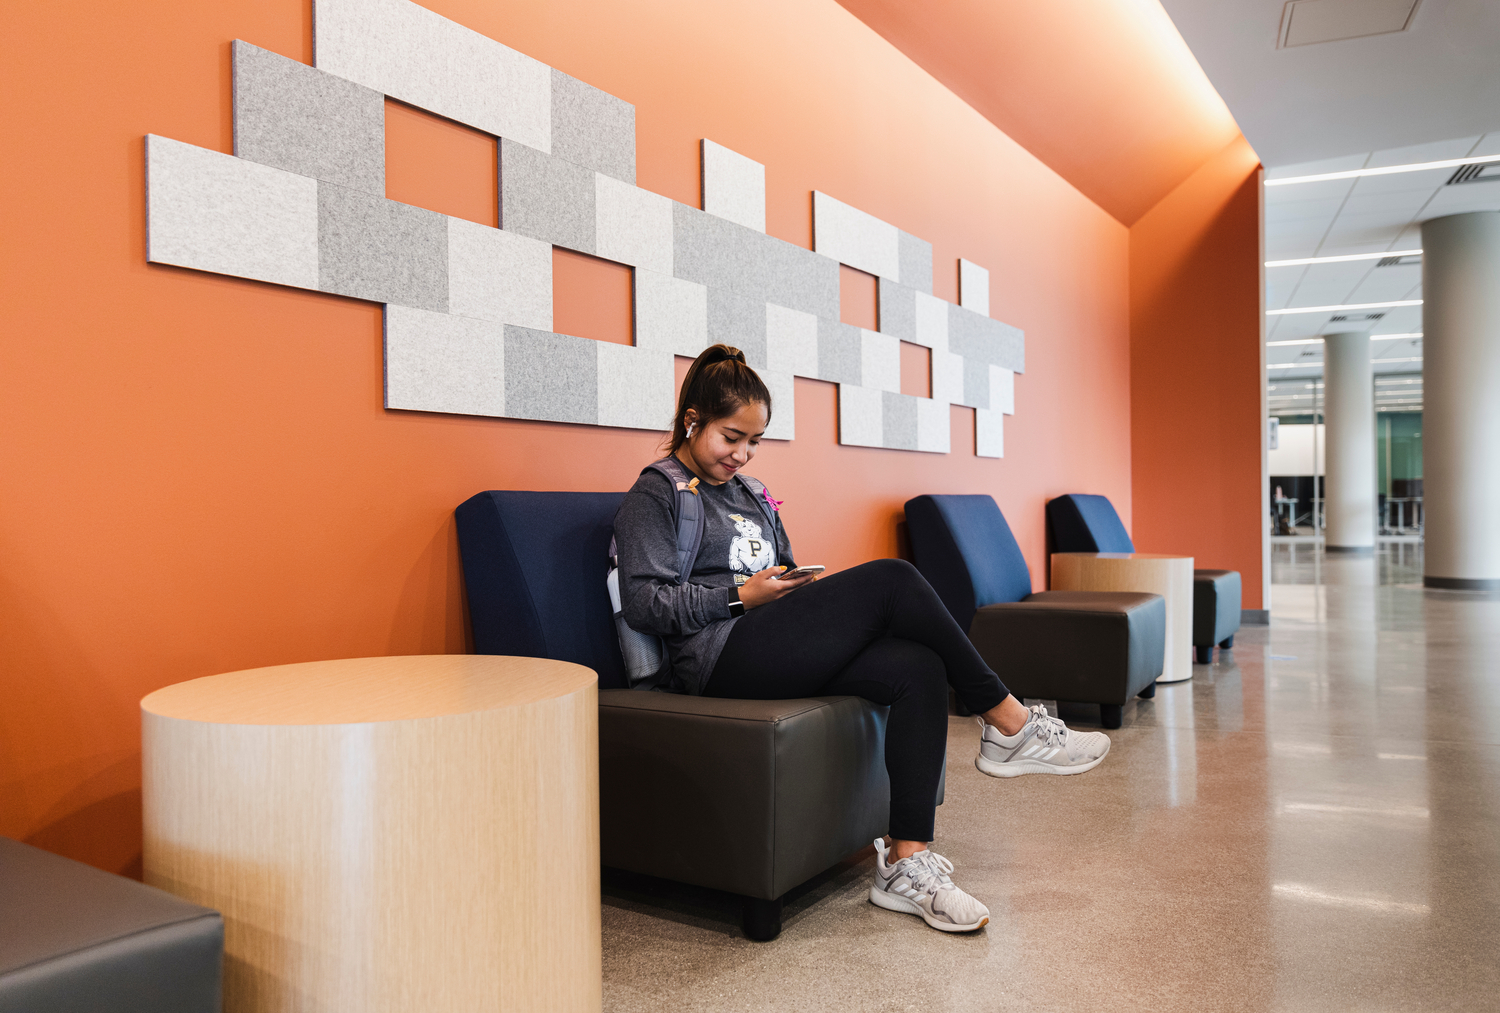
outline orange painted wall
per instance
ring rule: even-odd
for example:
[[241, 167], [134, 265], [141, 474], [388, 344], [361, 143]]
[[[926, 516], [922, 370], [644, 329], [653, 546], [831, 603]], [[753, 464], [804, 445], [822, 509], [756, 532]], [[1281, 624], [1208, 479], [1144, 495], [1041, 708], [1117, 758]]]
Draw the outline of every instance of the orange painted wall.
[[1263, 484], [1261, 480], [1261, 440], [1264, 429], [1261, 356], [1260, 172], [1255, 152], [1241, 137], [1218, 153], [1138, 221], [1130, 230], [1131, 373], [1134, 542], [1140, 551], [1192, 554], [1198, 567], [1238, 570], [1242, 574], [1243, 608], [1264, 609], [1262, 588]]
[[[139, 697], [170, 682], [252, 666], [349, 656], [464, 651], [467, 640], [452, 507], [482, 488], [620, 489], [659, 445], [657, 433], [383, 410], [379, 306], [144, 262], [142, 136], [148, 132], [230, 151], [229, 41], [238, 38], [307, 62], [311, 41], [308, 0], [229, 0], [213, 4], [58, 2], [11, 5], [0, 41], [0, 127], [13, 142], [0, 166], [0, 322], [0, 433], [0, 832], [118, 871], [136, 869], [139, 853]], [[1002, 461], [972, 458], [972, 411], [955, 409], [954, 453], [945, 456], [838, 447], [832, 385], [798, 380], [796, 441], [766, 444], [753, 469], [781, 497], [800, 556], [837, 568], [892, 553], [902, 501], [921, 492], [992, 492], [1007, 513], [1040, 586], [1044, 572], [1043, 501], [1083, 486], [1109, 494], [1131, 519], [1128, 231], [831, 0], [770, 0], [754, 5], [675, 0], [617, 4], [594, 0], [431, 0], [439, 12], [637, 104], [640, 185], [689, 204], [699, 201], [698, 139], [706, 136], [767, 164], [769, 232], [805, 246], [811, 237], [809, 190], [819, 188], [934, 242], [937, 293], [953, 300], [960, 255], [990, 268], [994, 314], [1027, 330], [1027, 359]]]

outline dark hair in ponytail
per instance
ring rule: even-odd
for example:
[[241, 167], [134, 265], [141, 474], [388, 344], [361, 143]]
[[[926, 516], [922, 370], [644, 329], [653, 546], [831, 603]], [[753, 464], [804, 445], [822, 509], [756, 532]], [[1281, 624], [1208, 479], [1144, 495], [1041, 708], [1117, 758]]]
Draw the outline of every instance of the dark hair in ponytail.
[[744, 355], [739, 349], [717, 343], [703, 351], [690, 366], [682, 385], [671, 434], [669, 453], [675, 454], [686, 440], [686, 414], [689, 409], [695, 410], [699, 427], [734, 414], [746, 405], [756, 403], [764, 404], [769, 424], [772, 408], [771, 394], [759, 375], [746, 363]]

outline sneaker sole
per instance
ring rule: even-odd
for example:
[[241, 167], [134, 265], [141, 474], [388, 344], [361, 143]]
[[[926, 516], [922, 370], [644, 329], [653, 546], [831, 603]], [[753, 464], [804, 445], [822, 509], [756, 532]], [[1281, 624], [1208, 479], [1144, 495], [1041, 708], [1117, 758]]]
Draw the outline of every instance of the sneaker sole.
[[987, 759], [982, 753], [976, 756], [975, 763], [977, 769], [990, 776], [1006, 778], [1035, 773], [1065, 775], [1079, 774], [1093, 769], [1100, 764], [1109, 752], [1108, 746], [1104, 753], [1088, 763], [1075, 765], [1061, 766], [1031, 759], [1006, 762], [999, 762]]
[[906, 898], [890, 894], [872, 885], [869, 898], [872, 903], [884, 909], [896, 912], [918, 915], [931, 927], [937, 930], [947, 932], [966, 932], [975, 931], [987, 925], [989, 917], [985, 916], [975, 923], [968, 925], [958, 925], [934, 921], [921, 906]]

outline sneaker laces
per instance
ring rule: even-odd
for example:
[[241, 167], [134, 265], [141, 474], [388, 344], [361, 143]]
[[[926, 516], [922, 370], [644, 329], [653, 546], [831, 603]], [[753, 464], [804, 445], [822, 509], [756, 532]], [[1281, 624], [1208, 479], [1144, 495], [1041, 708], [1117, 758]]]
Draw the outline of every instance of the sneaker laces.
[[931, 894], [941, 889], [956, 889], [949, 876], [955, 868], [950, 861], [928, 849], [902, 860], [913, 864], [903, 872], [917, 890]]
[[1050, 715], [1043, 704], [1036, 704], [1029, 708], [1038, 727], [1036, 735], [1051, 746], [1065, 747], [1067, 743], [1068, 731], [1065, 724], [1059, 719]]

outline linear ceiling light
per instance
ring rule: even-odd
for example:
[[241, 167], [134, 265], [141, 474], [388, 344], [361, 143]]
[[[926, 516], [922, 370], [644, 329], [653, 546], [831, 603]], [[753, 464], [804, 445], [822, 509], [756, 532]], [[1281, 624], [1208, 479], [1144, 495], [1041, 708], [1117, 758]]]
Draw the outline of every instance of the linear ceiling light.
[[1492, 155], [1443, 160], [1430, 162], [1362, 169], [1282, 178], [1264, 181], [1266, 187], [1384, 175], [1449, 168], [1488, 162], [1500, 161], [1500, 155]]
[[1307, 362], [1279, 363], [1266, 365], [1268, 369], [1281, 369], [1311, 367], [1320, 367], [1324, 364], [1322, 360], [1315, 360]]
[[1265, 311], [1267, 315], [1283, 315], [1317, 313], [1327, 313], [1371, 309], [1416, 306], [1422, 305], [1422, 300], [1402, 300], [1370, 303], [1290, 308]]
[[[1267, 347], [1294, 346], [1313, 344], [1320, 344], [1324, 340], [1322, 336], [1312, 338], [1276, 341], [1266, 342]], [[1399, 333], [1375, 335], [1370, 335], [1370, 340], [1415, 339], [1423, 338], [1423, 332], [1410, 332], [1408, 333]]]
[[1338, 263], [1382, 259], [1389, 257], [1403, 257], [1421, 255], [1423, 251], [1419, 249], [1414, 250], [1394, 251], [1378, 253], [1305, 258], [1269, 261], [1265, 262], [1265, 267], [1278, 267]]

